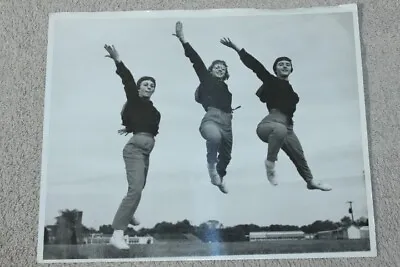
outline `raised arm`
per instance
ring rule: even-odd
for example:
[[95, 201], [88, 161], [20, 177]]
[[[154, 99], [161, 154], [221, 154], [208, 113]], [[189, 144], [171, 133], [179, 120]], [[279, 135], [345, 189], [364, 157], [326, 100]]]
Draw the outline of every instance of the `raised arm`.
[[266, 83], [270, 80], [275, 78], [259, 61], [250, 54], [243, 48], [240, 48], [236, 45], [228, 38], [223, 38], [220, 42], [224, 45], [230, 48], [231, 48], [237, 52], [241, 60], [245, 66], [253, 71], [257, 76], [260, 80]]
[[179, 20], [176, 24], [175, 30], [175, 34], [172, 34], [177, 37], [184, 48], [185, 56], [189, 58], [189, 59], [193, 65], [193, 67], [200, 81], [201, 82], [205, 81], [207, 78], [209, 74], [207, 69], [203, 61], [196, 51], [193, 48], [190, 44], [190, 43], [185, 40], [183, 32], [183, 26], [182, 24]]
[[138, 99], [139, 97], [135, 79], [129, 70], [121, 60], [117, 51], [114, 46], [104, 45], [105, 48], [109, 54], [105, 56], [108, 57], [114, 60], [116, 67], [116, 72], [120, 77], [124, 86], [124, 88], [126, 95], [128, 101], [133, 101]]
[[134, 78], [129, 70], [124, 64], [122, 61], [118, 61], [120, 62], [115, 62], [116, 66], [117, 67], [116, 72], [120, 77], [124, 86], [124, 88], [128, 101], [133, 101], [137, 99], [138, 99], [139, 95], [138, 94], [138, 90], [135, 79]]

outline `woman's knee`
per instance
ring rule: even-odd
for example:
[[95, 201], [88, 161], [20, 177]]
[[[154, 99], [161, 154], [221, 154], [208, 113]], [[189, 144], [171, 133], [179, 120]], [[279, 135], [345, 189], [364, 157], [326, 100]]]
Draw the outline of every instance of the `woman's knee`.
[[268, 143], [268, 138], [269, 136], [272, 131], [272, 127], [271, 127], [270, 123], [261, 123], [257, 126], [256, 131], [256, 133], [260, 140], [262, 140], [264, 142]]
[[203, 138], [208, 141], [214, 143], [220, 143], [221, 139], [221, 135], [220, 130], [218, 126], [211, 122], [208, 122], [201, 125], [200, 130], [200, 132]]

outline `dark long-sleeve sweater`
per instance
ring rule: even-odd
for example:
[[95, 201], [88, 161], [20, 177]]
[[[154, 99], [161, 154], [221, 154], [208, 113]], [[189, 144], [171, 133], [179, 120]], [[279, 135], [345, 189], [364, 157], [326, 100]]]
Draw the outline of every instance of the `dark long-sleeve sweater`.
[[116, 73], [120, 76], [127, 97], [126, 110], [127, 117], [123, 118], [124, 124], [129, 129], [134, 133], [142, 132], [146, 132], [156, 136], [158, 133], [161, 116], [160, 112], [155, 108], [151, 100], [139, 97], [137, 85], [135, 80], [128, 68], [124, 64], [122, 61], [116, 63]]
[[232, 113], [232, 95], [228, 88], [227, 84], [223, 81], [211, 75], [200, 56], [198, 54], [188, 42], [182, 44], [183, 45], [185, 56], [189, 58], [198, 77], [200, 81], [199, 92], [198, 90], [200, 102], [206, 111], [208, 107], [213, 107], [221, 110], [228, 113]]
[[254, 72], [257, 76], [263, 83], [256, 93], [259, 98], [261, 102], [266, 103], [267, 108], [270, 112], [271, 109], [276, 109], [280, 111], [285, 114], [288, 118], [288, 123], [293, 125], [293, 117], [296, 110], [297, 103], [299, 102], [299, 97], [292, 87], [290, 83], [286, 80], [280, 79], [273, 75], [256, 59], [251, 55], [244, 49], [241, 49], [238, 53], [243, 64]]

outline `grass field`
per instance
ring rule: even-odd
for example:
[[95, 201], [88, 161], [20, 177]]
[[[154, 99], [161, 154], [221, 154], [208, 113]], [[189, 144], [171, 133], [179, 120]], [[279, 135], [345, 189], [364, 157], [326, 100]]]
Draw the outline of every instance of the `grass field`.
[[240, 255], [303, 253], [349, 252], [354, 251], [370, 251], [369, 239], [361, 239], [359, 240], [288, 240], [276, 241], [250, 242], [212, 243], [182, 242], [158, 243], [147, 245], [131, 245], [130, 250], [122, 251], [116, 249], [110, 245], [106, 244], [93, 244], [73, 246], [69, 245], [45, 245], [43, 258], [44, 260], [67, 259], [88, 259], [117, 258], [178, 257], [203, 256]]

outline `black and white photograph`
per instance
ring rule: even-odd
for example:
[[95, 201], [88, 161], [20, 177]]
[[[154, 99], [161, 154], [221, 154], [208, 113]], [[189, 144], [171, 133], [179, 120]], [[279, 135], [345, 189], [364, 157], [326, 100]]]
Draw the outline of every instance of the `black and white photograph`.
[[37, 258], [40, 263], [77, 262], [167, 261], [373, 257], [377, 256], [360, 38], [357, 5], [349, 5], [281, 10], [239, 9], [53, 13], [49, 15], [48, 43]]

